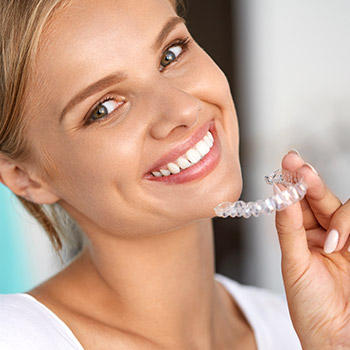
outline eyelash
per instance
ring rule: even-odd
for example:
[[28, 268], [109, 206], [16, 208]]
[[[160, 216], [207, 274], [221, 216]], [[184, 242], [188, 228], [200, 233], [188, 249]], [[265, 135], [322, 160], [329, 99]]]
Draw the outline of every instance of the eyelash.
[[[97, 123], [101, 123], [102, 122], [107, 118], [114, 114], [114, 112], [118, 109], [123, 106], [123, 104], [119, 107], [114, 110], [114, 111], [107, 115], [98, 119], [93, 120], [91, 118], [96, 109], [101, 105], [106, 102], [116, 100], [117, 102], [118, 99], [118, 97], [116, 96], [110, 95], [108, 96], [107, 96], [97, 102], [88, 113], [86, 118], [83, 119], [87, 119], [86, 120], [84, 124], [87, 126], [91, 124]], [[119, 102], [124, 102], [122, 101], [118, 101]]]
[[[187, 38], [179, 39], [178, 39], [170, 44], [163, 50], [162, 54], [163, 56], [165, 52], [172, 48], [177, 46], [181, 46], [182, 48], [182, 50], [178, 57], [172, 61], [169, 65], [173, 64], [173, 63], [178, 61], [181, 57], [188, 49], [192, 40], [191, 39], [190, 37], [185, 37]], [[167, 69], [168, 66], [167, 66], [160, 70], [162, 72]]]
[[[159, 71], [164, 72], [167, 68], [167, 67], [172, 65], [173, 63], [178, 61], [181, 57], [188, 49], [192, 41], [191, 37], [187, 37], [185, 38], [176, 40], [167, 46], [162, 52], [162, 57], [166, 51], [170, 50], [172, 48], [177, 46], [181, 46], [182, 50], [180, 54], [169, 64], [161, 69], [159, 67]], [[97, 108], [98, 107], [104, 103], [108, 101], [115, 100], [117, 100], [117, 97], [112, 95], [113, 96], [109, 96], [105, 97], [97, 102], [88, 113], [85, 119], [84, 125], [88, 126], [89, 125], [96, 123], [100, 123], [112, 116], [116, 110], [123, 106], [124, 105], [122, 105], [112, 112], [103, 117], [99, 119], [94, 120], [90, 119], [92, 115]]]

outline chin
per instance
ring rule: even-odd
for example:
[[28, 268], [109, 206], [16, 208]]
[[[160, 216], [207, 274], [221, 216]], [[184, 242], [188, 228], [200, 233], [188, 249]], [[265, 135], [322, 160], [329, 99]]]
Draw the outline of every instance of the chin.
[[226, 173], [224, 177], [221, 176], [219, 183], [217, 183], [209, 189], [203, 189], [198, 195], [193, 198], [192, 207], [191, 213], [188, 214], [193, 218], [199, 219], [212, 218], [216, 216], [214, 209], [216, 206], [223, 202], [234, 202], [239, 200], [242, 190], [242, 178], [240, 168], [239, 166], [237, 167], [230, 166], [225, 169]]
[[215, 207], [224, 202], [234, 202], [238, 200], [239, 200], [242, 190], [242, 183], [241, 178], [240, 180], [235, 182], [231, 182], [227, 187], [223, 187], [219, 189], [218, 190], [207, 203], [207, 209], [204, 218], [212, 218], [216, 216], [214, 209]]

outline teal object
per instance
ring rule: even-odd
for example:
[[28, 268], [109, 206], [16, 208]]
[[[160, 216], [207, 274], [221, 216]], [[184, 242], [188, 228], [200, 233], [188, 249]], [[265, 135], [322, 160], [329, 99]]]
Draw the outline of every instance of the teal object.
[[21, 235], [23, 225], [20, 217], [18, 214], [20, 204], [17, 200], [14, 194], [3, 185], [0, 183], [0, 294], [10, 293], [23, 292], [29, 289], [32, 285], [32, 275], [30, 270], [30, 266], [26, 252], [26, 247], [27, 243]]

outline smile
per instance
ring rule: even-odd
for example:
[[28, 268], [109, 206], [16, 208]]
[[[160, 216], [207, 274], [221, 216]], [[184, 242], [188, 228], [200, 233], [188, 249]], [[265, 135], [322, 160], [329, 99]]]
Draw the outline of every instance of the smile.
[[172, 152], [167, 154], [152, 167], [154, 168], [145, 175], [145, 179], [156, 182], [160, 182], [168, 184], [179, 184], [189, 182], [203, 178], [213, 170], [219, 162], [221, 151], [221, 147], [213, 120], [203, 126], [190, 138], [178, 146]]
[[210, 131], [208, 131], [204, 138], [197, 143], [194, 147], [190, 149], [176, 160], [167, 164], [165, 168], [161, 168], [157, 171], [152, 171], [151, 174], [156, 177], [166, 177], [172, 175], [177, 174], [186, 169], [198, 163], [204, 156], [208, 154], [214, 143], [214, 138]]

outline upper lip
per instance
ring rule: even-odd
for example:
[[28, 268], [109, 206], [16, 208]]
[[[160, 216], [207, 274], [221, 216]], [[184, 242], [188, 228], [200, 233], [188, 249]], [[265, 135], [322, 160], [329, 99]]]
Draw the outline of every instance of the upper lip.
[[210, 120], [196, 130], [193, 135], [184, 140], [180, 142], [168, 152], [155, 162], [150, 169], [146, 174], [159, 170], [163, 166], [177, 159], [184, 154], [197, 143], [206, 135], [210, 128], [214, 124], [213, 120]]

